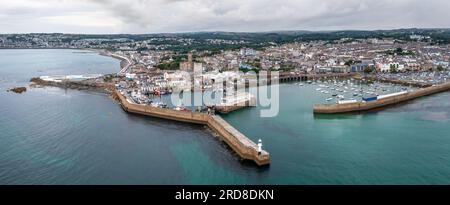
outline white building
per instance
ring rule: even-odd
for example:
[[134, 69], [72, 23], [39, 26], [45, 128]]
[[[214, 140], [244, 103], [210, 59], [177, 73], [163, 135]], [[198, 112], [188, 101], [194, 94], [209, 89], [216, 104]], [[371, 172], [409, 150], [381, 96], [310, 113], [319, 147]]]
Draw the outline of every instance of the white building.
[[136, 74], [130, 73], [126, 73], [125, 76], [127, 79], [134, 79], [136, 76]]
[[389, 63], [379, 63], [377, 64], [377, 68], [382, 72], [390, 72], [391, 70], [391, 68], [395, 68], [398, 71], [403, 71], [405, 68], [406, 67], [402, 64], [400, 64], [396, 62], [393, 62]]
[[201, 63], [194, 63], [194, 72], [201, 72], [197, 74], [200, 74], [202, 71], [203, 73], [203, 64]]

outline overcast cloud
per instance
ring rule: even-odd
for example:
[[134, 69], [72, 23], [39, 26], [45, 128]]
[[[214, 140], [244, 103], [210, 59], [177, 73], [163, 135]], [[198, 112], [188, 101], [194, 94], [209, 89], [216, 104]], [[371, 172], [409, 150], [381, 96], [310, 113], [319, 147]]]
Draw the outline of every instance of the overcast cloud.
[[359, 29], [371, 30], [378, 29], [410, 28], [414, 27], [423, 28], [450, 28], [450, 1], [446, 0], [38, 0], [0, 0], [0, 33], [58, 32], [67, 33], [150, 33], [173, 32], [212, 31], [240, 31], [244, 32], [286, 30], [326, 30]]

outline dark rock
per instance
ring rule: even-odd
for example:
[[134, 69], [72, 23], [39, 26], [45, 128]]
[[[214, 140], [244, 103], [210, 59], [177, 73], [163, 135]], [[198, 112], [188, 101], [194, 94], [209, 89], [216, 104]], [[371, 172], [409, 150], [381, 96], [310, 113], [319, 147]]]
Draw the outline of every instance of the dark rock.
[[20, 94], [27, 91], [26, 87], [14, 87], [16, 88], [9, 89], [8, 92], [10, 91], [15, 93], [19, 93]]

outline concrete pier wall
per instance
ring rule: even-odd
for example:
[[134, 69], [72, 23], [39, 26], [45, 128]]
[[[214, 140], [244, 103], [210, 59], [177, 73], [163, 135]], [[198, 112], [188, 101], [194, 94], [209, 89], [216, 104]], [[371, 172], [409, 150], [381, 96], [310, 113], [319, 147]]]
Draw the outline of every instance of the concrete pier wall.
[[136, 104], [128, 102], [126, 98], [119, 92], [115, 90], [114, 96], [120, 103], [122, 107], [126, 112], [145, 115], [155, 117], [172, 120], [191, 123], [207, 125], [211, 129], [218, 133], [221, 138], [225, 142], [243, 159], [254, 161], [257, 165], [262, 166], [270, 164], [270, 157], [269, 153], [263, 150], [259, 156], [258, 152], [258, 148], [256, 144], [229, 124], [219, 116], [214, 115], [210, 115], [206, 113], [196, 112], [179, 111], [163, 108], [158, 108], [147, 105]]
[[247, 107], [256, 106], [257, 101], [255, 97], [252, 97], [248, 100], [244, 101], [233, 104], [228, 105], [224, 106], [217, 106], [216, 109], [217, 112], [224, 114], [230, 113], [237, 110], [242, 109]]
[[366, 102], [361, 102], [345, 104], [320, 105], [314, 105], [314, 113], [331, 114], [352, 112], [365, 111], [386, 106], [395, 104], [418, 98], [425, 96], [434, 94], [450, 90], [450, 83], [446, 83], [444, 84], [438, 85], [419, 89], [415, 91], [400, 95], [377, 100], [378, 101]]
[[207, 125], [216, 132], [221, 135], [222, 139], [243, 159], [252, 160], [258, 165], [261, 166], [270, 164], [270, 160], [269, 153], [263, 150], [261, 154], [262, 155], [258, 155], [258, 148], [256, 144], [241, 133], [224, 120], [219, 116], [212, 115], [214, 116], [209, 116], [209, 119]]
[[432, 84], [427, 83], [415, 82], [411, 81], [407, 81], [391, 79], [383, 78], [379, 78], [372, 76], [365, 76], [367, 77], [362, 77], [359, 79], [366, 79], [372, 81], [379, 81], [385, 83], [389, 83], [401, 85], [408, 86], [412, 86], [417, 87], [424, 88], [432, 86]]

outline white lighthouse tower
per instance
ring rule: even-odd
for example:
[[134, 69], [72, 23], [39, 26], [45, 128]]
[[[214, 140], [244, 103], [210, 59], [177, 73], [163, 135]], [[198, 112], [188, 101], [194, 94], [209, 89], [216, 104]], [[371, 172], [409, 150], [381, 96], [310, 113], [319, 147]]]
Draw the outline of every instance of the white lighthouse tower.
[[258, 146], [257, 144], [258, 148], [258, 155], [261, 155], [262, 149], [263, 144], [262, 146], [262, 141], [260, 138], [258, 141]]

